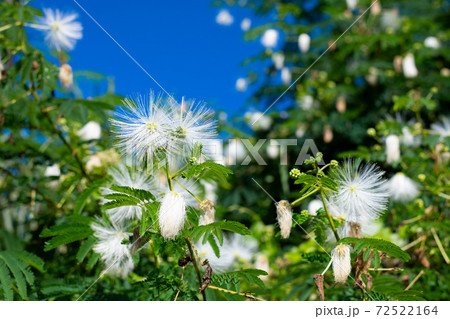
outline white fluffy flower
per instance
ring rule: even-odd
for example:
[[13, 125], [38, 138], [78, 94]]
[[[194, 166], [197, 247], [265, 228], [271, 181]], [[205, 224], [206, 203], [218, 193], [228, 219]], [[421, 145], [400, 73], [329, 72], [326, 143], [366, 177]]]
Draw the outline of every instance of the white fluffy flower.
[[407, 78], [413, 78], [417, 77], [418, 73], [418, 70], [415, 63], [415, 59], [413, 54], [411, 53], [409, 53], [403, 58], [402, 63], [402, 67], [404, 75]]
[[291, 71], [287, 67], [283, 67], [281, 70], [281, 79], [284, 85], [289, 85], [291, 83], [292, 77]]
[[388, 164], [399, 161], [400, 159], [400, 142], [399, 138], [395, 135], [389, 135], [386, 139], [385, 143], [386, 145], [386, 156], [387, 156], [386, 160]]
[[430, 36], [424, 40], [424, 43], [425, 47], [436, 49], [440, 48], [440, 46], [441, 46], [439, 41], [436, 37]]
[[39, 23], [38, 28], [43, 30], [46, 34], [45, 39], [50, 47], [59, 51], [64, 50], [71, 50], [74, 48], [76, 41], [82, 38], [82, 25], [78, 22], [74, 20], [79, 16], [76, 14], [63, 14], [57, 8], [54, 12], [52, 9], [43, 9], [44, 14], [43, 18], [39, 18]]
[[220, 24], [221, 25], [227, 26], [231, 25], [234, 21], [234, 19], [232, 15], [230, 14], [228, 10], [224, 9], [220, 10], [216, 17], [216, 23]]
[[348, 245], [340, 244], [332, 251], [332, 259], [333, 271], [336, 283], [345, 283], [351, 271], [351, 260], [350, 249]]
[[166, 150], [171, 140], [170, 129], [174, 122], [169, 118], [170, 114], [173, 110], [171, 102], [164, 105], [161, 97], [156, 97], [150, 92], [148, 101], [147, 99], [140, 97], [135, 100], [127, 99], [123, 100], [125, 108], [115, 113], [117, 118], [111, 121], [117, 132], [117, 137], [118, 141], [117, 146], [122, 149], [123, 153], [136, 157], [140, 160], [151, 158], [157, 150]]
[[450, 117], [444, 117], [441, 122], [435, 123], [431, 125], [431, 129], [435, 132], [437, 132], [441, 137], [441, 139], [450, 136]]
[[73, 83], [73, 74], [71, 66], [68, 64], [64, 64], [60, 67], [59, 72], [59, 79], [63, 88], [68, 88], [72, 87]]
[[410, 201], [416, 197], [419, 193], [418, 187], [416, 183], [411, 179], [402, 173], [397, 173], [388, 181], [387, 186], [392, 199], [398, 202], [406, 202]]
[[283, 53], [281, 52], [277, 52], [273, 53], [273, 54], [271, 58], [273, 63], [276, 69], [279, 70], [283, 68], [284, 64], [285, 57]]
[[[120, 186], [125, 186], [150, 191], [153, 185], [151, 180], [144, 174], [136, 170], [130, 169], [123, 164], [119, 164], [118, 167], [110, 169], [109, 172], [113, 180], [113, 184]], [[142, 208], [137, 206], [120, 206], [122, 207], [117, 207], [107, 210], [107, 212], [110, 217], [112, 222], [120, 225], [122, 222], [134, 219], [141, 219], [142, 215]], [[102, 188], [102, 194], [103, 196], [115, 193], [120, 193], [122, 192], [112, 190], [108, 188]], [[104, 203], [110, 200], [104, 199]]]
[[182, 195], [174, 191], [170, 191], [163, 197], [161, 205], [159, 211], [159, 223], [162, 236], [166, 239], [174, 239], [181, 231], [184, 225], [186, 217], [185, 199]]
[[77, 134], [80, 138], [82, 141], [86, 141], [98, 139], [101, 137], [101, 127], [99, 123], [93, 121], [89, 121], [88, 123], [83, 126], [80, 130], [78, 130]]
[[321, 200], [315, 199], [308, 204], [308, 213], [315, 216], [320, 208], [323, 208], [323, 204]]
[[229, 237], [225, 239], [222, 249], [224, 253], [233, 257], [234, 261], [250, 262], [257, 250], [257, 243], [252, 237], [248, 236], [244, 236], [234, 233]]
[[410, 130], [407, 126], [405, 126], [402, 128], [402, 132], [401, 143], [406, 146], [411, 146], [416, 147], [420, 145], [421, 143], [421, 136], [419, 135], [413, 135]]
[[110, 274], [124, 278], [133, 270], [134, 266], [131, 255], [129, 245], [122, 244], [122, 241], [129, 238], [130, 234], [125, 232], [123, 228], [114, 224], [108, 226], [94, 223], [90, 225], [94, 232], [94, 236], [98, 238], [98, 242], [94, 245], [93, 250], [101, 255], [101, 259], [105, 265], [105, 271]]
[[238, 78], [236, 81], [235, 87], [237, 91], [241, 92], [245, 92], [246, 91], [248, 86], [248, 82], [247, 79], [243, 78]]
[[244, 18], [241, 22], [240, 26], [243, 31], [248, 31], [250, 29], [251, 25], [251, 20], [248, 18]]
[[189, 154], [190, 155], [193, 147], [196, 142], [205, 142], [216, 137], [216, 123], [213, 119], [213, 113], [205, 104], [192, 102], [187, 104], [186, 110], [181, 109], [179, 112], [172, 113], [172, 124], [173, 130], [171, 134], [173, 137], [173, 142], [170, 146], [170, 153], [177, 153], [181, 155]]
[[399, 28], [401, 24], [400, 22], [401, 22], [399, 18], [399, 12], [398, 8], [395, 8], [391, 9], [387, 9], [383, 10], [381, 17], [380, 22], [383, 28], [395, 30]]
[[245, 116], [249, 125], [252, 125], [253, 130], [269, 130], [272, 124], [272, 119], [270, 116], [266, 115], [261, 112], [247, 112]]
[[288, 201], [284, 200], [282, 200], [276, 204], [277, 214], [277, 220], [281, 230], [281, 237], [285, 239], [289, 238], [293, 220], [292, 219], [292, 208]]
[[360, 161], [352, 161], [351, 160], [343, 163], [340, 167], [333, 171], [333, 175], [338, 184], [338, 191], [331, 195], [331, 202], [333, 202], [338, 206], [339, 210], [345, 214], [346, 221], [363, 224], [367, 221], [373, 220], [377, 218], [383, 213], [386, 208], [389, 194], [386, 192], [385, 185], [386, 181], [382, 179], [384, 172], [380, 170], [373, 164], [361, 165]]
[[264, 47], [269, 48], [274, 48], [278, 45], [277, 44], [279, 38], [279, 34], [277, 30], [273, 29], [267, 29], [263, 35], [261, 39], [261, 43], [262, 43]]
[[299, 48], [302, 53], [305, 53], [309, 51], [311, 39], [309, 35], [305, 33], [301, 34], [300, 33], [298, 40], [298, 44]]
[[228, 253], [228, 252], [223, 246], [219, 246], [220, 257], [219, 258], [215, 255], [214, 251], [209, 243], [202, 244], [202, 237], [198, 242], [194, 244], [194, 246], [203, 262], [207, 258], [212, 269], [214, 274], [220, 274], [226, 272], [230, 270], [232, 266], [234, 261], [234, 257]]
[[55, 163], [56, 164], [54, 164], [50, 166], [46, 167], [45, 173], [44, 175], [48, 177], [55, 177], [60, 176], [60, 170], [59, 165]]

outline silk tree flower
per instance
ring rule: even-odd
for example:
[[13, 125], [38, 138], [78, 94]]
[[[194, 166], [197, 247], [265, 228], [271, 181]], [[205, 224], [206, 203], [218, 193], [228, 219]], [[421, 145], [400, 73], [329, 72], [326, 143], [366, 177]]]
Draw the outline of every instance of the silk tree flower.
[[38, 19], [39, 24], [35, 27], [42, 30], [46, 33], [45, 39], [50, 48], [59, 51], [69, 51], [73, 49], [77, 40], [82, 39], [82, 31], [83, 29], [81, 24], [74, 20], [79, 16], [76, 14], [64, 14], [57, 9], [54, 11], [48, 8], [43, 10], [44, 16]]
[[[150, 191], [154, 190], [153, 181], [143, 173], [133, 169], [131, 169], [121, 163], [117, 167], [110, 169], [108, 173], [112, 178], [114, 184], [120, 186], [125, 186]], [[142, 216], [142, 208], [137, 206], [122, 206], [106, 210], [113, 223], [120, 224], [126, 221], [136, 219], [140, 220]], [[122, 192], [112, 190], [108, 188], [102, 188], [101, 191], [103, 196], [115, 193], [120, 193]], [[111, 200], [103, 199], [102, 202], [107, 202]]]
[[123, 239], [129, 239], [131, 234], [127, 233], [123, 227], [115, 224], [108, 225], [96, 223], [92, 223], [91, 227], [94, 231], [94, 235], [99, 241], [94, 245], [93, 250], [101, 255], [101, 259], [105, 265], [105, 269], [104, 272], [124, 278], [134, 269], [134, 265], [130, 251], [130, 244], [122, 244]]
[[279, 37], [279, 33], [277, 30], [273, 29], [267, 29], [263, 35], [261, 39], [261, 42], [264, 47], [271, 49], [271, 48], [275, 48], [277, 45]]
[[414, 199], [419, 193], [418, 186], [412, 179], [408, 177], [404, 174], [400, 172], [396, 174], [388, 181], [387, 186], [392, 199], [397, 202], [408, 202]]
[[289, 238], [293, 220], [292, 219], [292, 208], [288, 201], [284, 200], [279, 201], [281, 202], [276, 203], [277, 215], [277, 220], [281, 230], [281, 237], [285, 239]]
[[419, 135], [414, 135], [412, 134], [410, 129], [406, 126], [405, 125], [402, 129], [401, 144], [408, 146], [416, 147], [420, 146], [421, 142], [421, 136]]
[[323, 204], [321, 200], [315, 199], [308, 204], [308, 213], [311, 215], [316, 216], [317, 212], [320, 208], [323, 208]]
[[48, 177], [56, 177], [61, 175], [59, 174], [61, 174], [59, 165], [55, 163], [55, 164], [52, 165], [47, 167], [46, 168], [44, 175]]
[[[265, 255], [261, 253], [256, 256], [255, 267], [253, 268], [265, 271], [268, 274], [270, 274], [270, 268], [269, 261], [266, 255]], [[266, 282], [269, 280], [268, 275], [262, 275], [258, 276], [260, 279]]]
[[284, 65], [285, 56], [284, 55], [282, 52], [277, 52], [273, 53], [271, 58], [273, 63], [274, 63], [275, 68], [278, 70], [282, 69]]
[[244, 18], [241, 22], [240, 26], [243, 31], [248, 31], [250, 29], [251, 25], [251, 20], [248, 18]]
[[232, 256], [235, 262], [239, 261], [244, 262], [250, 262], [257, 251], [257, 244], [255, 240], [250, 236], [244, 236], [234, 233], [225, 240], [222, 251], [225, 251], [226, 254]]
[[227, 26], [231, 25], [234, 21], [234, 19], [232, 15], [230, 14], [228, 10], [224, 9], [223, 9], [221, 10], [220, 10], [216, 17], [216, 23], [222, 25]]
[[400, 141], [397, 135], [389, 135], [386, 139], [385, 143], [386, 145], [386, 157], [387, 155], [386, 162], [389, 164], [396, 162], [400, 160]]
[[302, 53], [305, 53], [309, 51], [311, 39], [309, 35], [305, 33], [301, 34], [300, 33], [298, 40], [298, 44], [299, 48]]
[[391, 9], [384, 9], [381, 15], [380, 24], [381, 24], [383, 28], [388, 29], [396, 30], [397, 29], [401, 26], [401, 23], [399, 17], [399, 12], [398, 8], [395, 8]]
[[78, 130], [77, 134], [80, 138], [82, 141], [86, 141], [100, 139], [101, 135], [101, 127], [99, 123], [93, 121], [89, 121], [88, 123], [83, 126], [80, 130]]
[[338, 184], [338, 191], [331, 195], [331, 200], [338, 207], [340, 211], [344, 213], [346, 221], [355, 223], [364, 224], [368, 221], [377, 219], [386, 209], [389, 195], [386, 190], [386, 182], [382, 177], [384, 172], [378, 169], [375, 165], [370, 163], [362, 165], [360, 160], [353, 161], [349, 159], [339, 167], [332, 171], [332, 175]]
[[243, 78], [238, 78], [236, 81], [235, 87], [237, 91], [241, 92], [245, 92], [246, 91], [248, 86], [248, 82], [247, 79]]
[[116, 119], [111, 120], [111, 122], [117, 132], [117, 146], [121, 149], [124, 154], [136, 156], [138, 160], [149, 160], [158, 151], [168, 151], [168, 147], [171, 140], [170, 129], [173, 128], [173, 120], [170, 119], [170, 115], [173, 110], [173, 103], [164, 101], [161, 97], [157, 97], [151, 92], [147, 99], [141, 96], [137, 97], [135, 100], [127, 99], [123, 101], [125, 107], [116, 112]]
[[273, 121], [271, 117], [262, 113], [263, 112], [249, 112], [245, 114], [245, 118], [246, 118], [248, 124], [251, 125], [254, 130], [269, 130], [271, 126]]
[[444, 117], [441, 122], [435, 123], [431, 125], [431, 129], [435, 132], [439, 134], [441, 136], [440, 140], [442, 141], [445, 137], [449, 137], [450, 135], [450, 117]]
[[304, 110], [310, 110], [313, 108], [314, 104], [314, 100], [313, 96], [309, 95], [302, 95], [298, 100], [299, 106]]
[[199, 223], [198, 221], [199, 226], [201, 225], [205, 225], [213, 223], [215, 220], [215, 211], [214, 204], [211, 200], [205, 199], [199, 206], [201, 214], [199, 218]]
[[178, 112], [173, 112], [171, 117], [172, 119], [173, 131], [170, 133], [173, 139], [170, 145], [170, 153], [177, 153], [181, 156], [191, 153], [193, 147], [196, 142], [205, 142], [213, 138], [217, 135], [216, 130], [216, 121], [213, 120], [213, 112], [202, 103], [195, 104], [195, 101], [187, 104], [186, 109]]
[[200, 238], [198, 242], [193, 244], [197, 251], [199, 256], [202, 260], [202, 262], [207, 259], [213, 271], [213, 273], [218, 274], [225, 273], [231, 269], [234, 261], [234, 256], [230, 255], [228, 250], [224, 248], [225, 242], [223, 247], [218, 245], [220, 255], [219, 259], [215, 254], [209, 242], [202, 244], [202, 238]]
[[439, 41], [436, 37], [430, 36], [424, 40], [424, 46], [430, 48], [437, 49], [441, 46]]
[[351, 271], [351, 262], [350, 249], [348, 245], [340, 244], [332, 251], [332, 263], [334, 276], [336, 283], [345, 283]]
[[68, 64], [64, 64], [60, 67], [59, 72], [59, 79], [63, 88], [71, 88], [73, 85], [73, 74], [71, 66]]
[[413, 78], [417, 77], [418, 73], [418, 70], [416, 66], [414, 56], [412, 53], [409, 53], [403, 58], [402, 63], [402, 67], [404, 75], [407, 78]]
[[178, 193], [174, 191], [171, 191], [166, 194], [162, 200], [161, 205], [159, 211], [159, 224], [162, 236], [166, 239], [174, 239], [181, 231], [184, 225], [186, 218], [186, 204], [183, 195]]

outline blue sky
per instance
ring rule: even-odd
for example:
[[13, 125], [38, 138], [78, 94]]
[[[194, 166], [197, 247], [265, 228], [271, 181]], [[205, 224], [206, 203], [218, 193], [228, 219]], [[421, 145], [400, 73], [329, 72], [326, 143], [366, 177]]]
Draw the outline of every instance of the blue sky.
[[[251, 13], [241, 8], [229, 8], [235, 22], [230, 26], [218, 25], [214, 20], [220, 9], [212, 6], [210, 0], [185, 1], [181, 0], [159, 1], [77, 0], [162, 86], [179, 101], [183, 95], [188, 99], [204, 100], [214, 108], [240, 113], [249, 92], [242, 93], [235, 90], [235, 83], [237, 78], [246, 76], [246, 70], [240, 65], [243, 60], [263, 49], [259, 41], [245, 42], [243, 38], [243, 32], [240, 28], [240, 21]], [[71, 64], [74, 70], [88, 70], [114, 77], [116, 85], [116, 92], [122, 95], [147, 92], [151, 89], [161, 91], [158, 87], [72, 0], [38, 0], [32, 4], [41, 9], [46, 7], [57, 8], [66, 12], [77, 12], [84, 29], [83, 36], [71, 53]]]

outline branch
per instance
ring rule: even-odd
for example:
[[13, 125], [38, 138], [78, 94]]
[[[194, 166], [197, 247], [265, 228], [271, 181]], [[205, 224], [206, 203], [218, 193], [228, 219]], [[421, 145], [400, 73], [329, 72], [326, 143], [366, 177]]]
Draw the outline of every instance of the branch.
[[[200, 288], [201, 288], [203, 284], [202, 279], [198, 265], [196, 259], [195, 254], [194, 256], [193, 246], [189, 238], [189, 236], [188, 236], [184, 238], [186, 242], [189, 250], [196, 273]], [[205, 291], [201, 291], [203, 298], [204, 301], [207, 301], [206, 295]]]

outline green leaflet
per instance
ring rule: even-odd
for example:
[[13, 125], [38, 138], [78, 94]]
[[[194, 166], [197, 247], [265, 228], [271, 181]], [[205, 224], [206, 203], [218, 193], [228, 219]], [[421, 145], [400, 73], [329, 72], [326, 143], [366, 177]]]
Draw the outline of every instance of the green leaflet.
[[234, 174], [231, 170], [224, 166], [220, 164], [211, 161], [207, 161], [201, 164], [193, 165], [186, 170], [181, 174], [185, 177], [189, 179], [194, 177], [199, 178], [207, 174], [209, 178], [210, 177], [216, 180], [221, 181], [225, 181], [229, 175]]
[[355, 244], [354, 250], [358, 255], [365, 247], [367, 250], [366, 252], [367, 256], [364, 256], [365, 260], [369, 257], [367, 251], [374, 249], [384, 252], [389, 255], [393, 257], [397, 258], [403, 261], [408, 262], [410, 259], [410, 255], [406, 252], [396, 245], [390, 242], [381, 239], [371, 238], [356, 238], [348, 237], [340, 240], [339, 243], [346, 244]]

